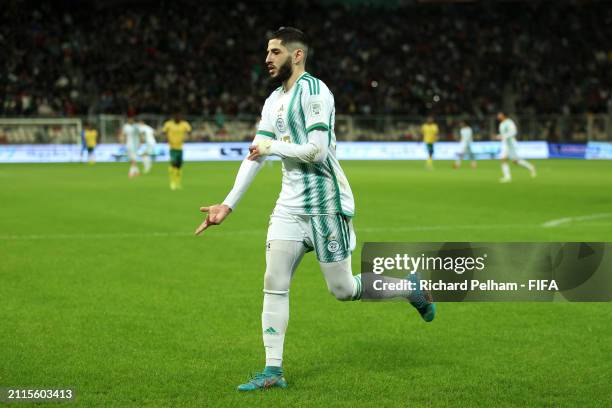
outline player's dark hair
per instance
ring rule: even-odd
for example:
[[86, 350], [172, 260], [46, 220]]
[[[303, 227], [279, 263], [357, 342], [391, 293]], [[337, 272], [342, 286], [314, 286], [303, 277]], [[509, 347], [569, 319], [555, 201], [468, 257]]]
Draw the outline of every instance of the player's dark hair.
[[268, 38], [268, 40], [275, 39], [281, 40], [281, 44], [286, 46], [286, 44], [296, 43], [300, 43], [308, 47], [310, 46], [309, 41], [307, 37], [304, 32], [296, 28], [292, 27], [281, 27], [271, 34]]

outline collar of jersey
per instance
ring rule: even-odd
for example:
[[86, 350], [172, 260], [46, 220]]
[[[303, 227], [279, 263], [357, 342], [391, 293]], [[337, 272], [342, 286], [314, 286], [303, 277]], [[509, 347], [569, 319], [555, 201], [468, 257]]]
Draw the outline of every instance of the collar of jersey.
[[301, 76], [297, 78], [292, 87], [289, 91], [285, 91], [283, 85], [281, 85], [282, 94], [286, 94], [293, 91], [299, 81], [303, 76], [308, 74], [308, 72], [304, 71], [304, 73], [300, 75]]

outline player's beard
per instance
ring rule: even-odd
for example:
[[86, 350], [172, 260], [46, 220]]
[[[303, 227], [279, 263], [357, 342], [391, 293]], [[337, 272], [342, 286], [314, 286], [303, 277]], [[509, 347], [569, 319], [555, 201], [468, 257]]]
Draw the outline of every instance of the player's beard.
[[277, 76], [273, 78], [274, 82], [277, 82], [281, 84], [288, 80], [291, 76], [293, 73], [293, 65], [291, 61], [291, 58], [287, 58], [286, 62], [281, 65], [278, 70], [278, 74]]

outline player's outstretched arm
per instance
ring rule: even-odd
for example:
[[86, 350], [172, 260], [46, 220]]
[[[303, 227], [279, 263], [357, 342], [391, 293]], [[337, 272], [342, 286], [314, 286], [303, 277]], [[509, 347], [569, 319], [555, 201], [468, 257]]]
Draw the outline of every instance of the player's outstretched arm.
[[[208, 214], [203, 223], [196, 229], [195, 234], [199, 235], [211, 225], [220, 225], [226, 217], [231, 213], [247, 190], [250, 185], [261, 168], [265, 158], [260, 158], [256, 160], [252, 160], [245, 158], [241, 164], [236, 177], [233, 188], [225, 199], [222, 204], [217, 204], [210, 206], [200, 208], [200, 211]], [[256, 135], [253, 143], [257, 143], [261, 137]]]
[[228, 206], [224, 204], [216, 204], [214, 205], [200, 208], [200, 211], [207, 214], [205, 219], [195, 231], [195, 235], [199, 235], [205, 230], [212, 225], [220, 225], [229, 214], [231, 213], [232, 209]]

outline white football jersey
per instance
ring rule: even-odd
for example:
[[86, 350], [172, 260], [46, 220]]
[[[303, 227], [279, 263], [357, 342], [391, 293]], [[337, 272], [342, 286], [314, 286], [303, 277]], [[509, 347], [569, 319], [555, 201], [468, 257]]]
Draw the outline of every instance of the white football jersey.
[[515, 123], [511, 118], [507, 118], [499, 124], [499, 133], [502, 138], [502, 142], [509, 144], [514, 142], [517, 135], [517, 128]]
[[155, 145], [156, 141], [154, 135], [154, 129], [148, 125], [144, 124], [137, 124], [140, 134], [144, 136], [145, 142], [146, 144], [151, 145]]
[[138, 146], [140, 142], [139, 139], [139, 131], [137, 125], [133, 124], [125, 123], [123, 126], [122, 131], [125, 136], [125, 142], [128, 149], [135, 150]]
[[307, 73], [303, 73], [289, 91], [285, 92], [282, 87], [277, 88], [267, 99], [262, 110], [261, 120], [256, 134], [291, 143], [304, 144], [308, 142], [308, 134], [315, 129], [327, 132], [329, 149], [326, 161], [319, 163], [305, 163], [289, 158], [282, 160], [282, 188], [276, 205], [293, 214], [343, 214], [349, 216], [354, 216], [354, 198], [348, 181], [336, 157], [336, 137], [334, 132], [335, 108], [333, 95], [325, 84]]
[[460, 129], [461, 144], [465, 144], [470, 143], [473, 141], [473, 132], [471, 127], [469, 126], [465, 126]]

